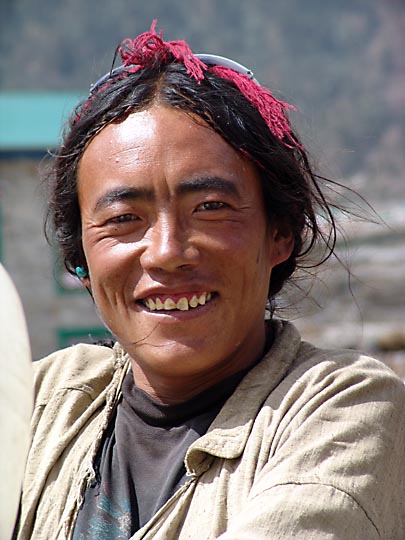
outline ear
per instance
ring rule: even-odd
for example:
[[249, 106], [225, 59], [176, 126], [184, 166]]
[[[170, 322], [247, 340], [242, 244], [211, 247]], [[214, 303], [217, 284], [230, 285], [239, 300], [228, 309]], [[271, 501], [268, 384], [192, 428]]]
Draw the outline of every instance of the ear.
[[88, 289], [92, 288], [91, 287], [90, 278], [88, 277], [84, 277], [86, 278], [79, 278], [82, 284]]
[[271, 265], [273, 267], [286, 261], [290, 256], [293, 250], [294, 246], [294, 240], [291, 231], [287, 225], [279, 224], [275, 225], [270, 228], [270, 234], [271, 254], [272, 258]]
[[90, 288], [90, 283], [89, 272], [87, 268], [87, 263], [86, 266], [83, 266], [79, 265], [75, 267], [75, 274], [76, 276], [86, 288]]
[[86, 278], [79, 278], [82, 284], [83, 284], [87, 291], [93, 299], [91, 284], [90, 278], [88, 277], [84, 277]]

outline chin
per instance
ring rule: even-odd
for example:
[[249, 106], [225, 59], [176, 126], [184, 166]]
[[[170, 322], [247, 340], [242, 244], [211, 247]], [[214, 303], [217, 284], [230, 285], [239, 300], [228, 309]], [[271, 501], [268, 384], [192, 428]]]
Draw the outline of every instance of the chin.
[[215, 361], [212, 356], [212, 348], [207, 346], [203, 347], [197, 342], [180, 343], [176, 341], [163, 341], [161, 342], [149, 343], [146, 341], [141, 345], [132, 346], [130, 351], [126, 348], [131, 357], [140, 365], [149, 365], [152, 370], [158, 367], [165, 369], [169, 368], [170, 376], [178, 372], [183, 375], [189, 371], [194, 373], [200, 370], [204, 371], [208, 364], [215, 365]]

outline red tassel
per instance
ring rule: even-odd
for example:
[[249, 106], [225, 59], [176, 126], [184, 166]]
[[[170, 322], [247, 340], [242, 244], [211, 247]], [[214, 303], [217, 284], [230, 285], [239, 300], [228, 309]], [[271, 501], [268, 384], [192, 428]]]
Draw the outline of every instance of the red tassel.
[[268, 89], [255, 83], [252, 79], [245, 75], [223, 66], [213, 66], [208, 69], [215, 74], [234, 83], [242, 93], [257, 109], [275, 137], [282, 141], [288, 139], [291, 143], [284, 143], [289, 147], [297, 147], [302, 149], [292, 135], [289, 121], [285, 111], [287, 109], [297, 110], [294, 106], [276, 99]]
[[163, 64], [170, 61], [172, 56], [187, 68], [187, 73], [198, 81], [204, 80], [204, 71], [207, 67], [203, 62], [194, 56], [188, 44], [184, 41], [163, 42], [162, 33], [156, 34], [156, 25], [157, 21], [153, 20], [150, 31], [137, 36], [134, 40], [126, 39], [122, 42], [118, 50], [125, 66], [136, 65], [143, 67], [154, 64], [157, 60]]
[[[257, 109], [265, 121], [273, 135], [281, 141], [288, 147], [303, 149], [293, 136], [286, 112], [287, 109], [297, 110], [293, 106], [287, 103], [277, 100], [266, 87], [262, 87], [248, 76], [229, 68], [220, 65], [208, 66], [193, 54], [186, 41], [177, 41], [167, 42], [163, 41], [162, 31], [157, 35], [156, 28], [157, 21], [153, 20], [149, 31], [138, 36], [133, 40], [124, 38], [118, 49], [124, 65], [128, 68], [120, 73], [120, 77], [125, 77], [147, 66], [163, 65], [169, 62], [174, 58], [185, 66], [189, 75], [199, 82], [204, 79], [204, 71], [208, 69], [213, 73], [220, 77], [228, 80], [235, 84], [240, 91]], [[76, 119], [80, 119], [80, 112]], [[98, 82], [94, 85], [97, 89]], [[106, 85], [110, 84], [107, 79]], [[84, 111], [86, 106], [81, 110]]]

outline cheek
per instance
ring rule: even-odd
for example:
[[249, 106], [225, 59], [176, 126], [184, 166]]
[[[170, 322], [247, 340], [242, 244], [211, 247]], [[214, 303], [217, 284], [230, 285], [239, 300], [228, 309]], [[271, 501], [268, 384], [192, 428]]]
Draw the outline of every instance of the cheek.
[[257, 276], [253, 285], [260, 295], [265, 295], [267, 297], [271, 274], [274, 265], [275, 246], [267, 234], [266, 234], [255, 248], [255, 252], [252, 257], [254, 261], [254, 271]]
[[271, 251], [266, 244], [258, 249], [256, 263], [257, 283], [256, 285], [259, 290], [259, 292], [267, 297], [271, 275], [272, 269], [272, 262]]
[[131, 244], [117, 244], [113, 246], [98, 245], [95, 249], [85, 251], [93, 290], [97, 289], [100, 291], [105, 290], [109, 291], [115, 288], [118, 293], [125, 287], [128, 281], [138, 279], [139, 269], [139, 258], [136, 253]]
[[245, 242], [241, 242], [240, 239], [235, 243], [235, 249], [224, 258], [224, 268], [229, 270], [231, 278], [235, 281], [242, 282], [237, 286], [242, 294], [252, 298], [256, 302], [267, 296], [272, 266], [272, 258], [271, 247], [265, 239], [254, 238], [254, 233], [248, 235]]
[[130, 242], [125, 243], [116, 241], [112, 238], [106, 238], [106, 239], [90, 241], [83, 240], [83, 247], [89, 266], [94, 268], [97, 272], [104, 273], [111, 271], [118, 271], [118, 268], [123, 265], [133, 263], [139, 258], [139, 254], [136, 245]]

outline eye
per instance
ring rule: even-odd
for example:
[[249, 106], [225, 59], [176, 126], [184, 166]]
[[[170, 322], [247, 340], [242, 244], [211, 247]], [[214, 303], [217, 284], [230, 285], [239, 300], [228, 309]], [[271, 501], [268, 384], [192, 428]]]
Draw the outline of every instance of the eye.
[[136, 215], [127, 213], [127, 214], [120, 215], [112, 218], [108, 221], [111, 223], [117, 224], [131, 222], [129, 221], [134, 221], [139, 219]]
[[199, 211], [212, 211], [226, 208], [228, 206], [226, 203], [219, 201], [206, 201], [197, 206], [196, 210]]

